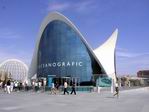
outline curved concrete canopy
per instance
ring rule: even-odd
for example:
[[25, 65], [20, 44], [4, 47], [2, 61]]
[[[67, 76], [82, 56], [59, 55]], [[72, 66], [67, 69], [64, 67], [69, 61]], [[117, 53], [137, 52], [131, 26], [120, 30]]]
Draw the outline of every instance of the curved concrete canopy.
[[115, 60], [116, 62], [115, 57], [115, 49], [117, 40], [118, 30], [117, 28], [105, 43], [104, 43], [100, 46], [94, 50], [94, 52], [101, 64], [104, 68], [109, 77], [114, 78], [112, 79], [116, 79], [116, 65]]

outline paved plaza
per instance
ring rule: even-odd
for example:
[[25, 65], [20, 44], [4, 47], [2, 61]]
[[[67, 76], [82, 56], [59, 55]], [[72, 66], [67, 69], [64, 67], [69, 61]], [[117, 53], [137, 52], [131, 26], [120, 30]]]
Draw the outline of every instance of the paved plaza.
[[117, 99], [116, 97], [114, 98], [112, 94], [110, 92], [106, 91], [99, 94], [100, 93], [93, 93], [95, 92], [90, 93], [85, 92], [79, 93], [76, 95], [61, 95], [63, 94], [55, 95], [51, 95], [47, 92], [43, 93], [27, 92], [14, 92], [11, 94], [7, 94], [2, 91], [0, 91], [0, 112], [149, 112], [149, 90], [148, 88], [142, 89], [137, 89], [121, 91], [120, 94], [120, 98]]

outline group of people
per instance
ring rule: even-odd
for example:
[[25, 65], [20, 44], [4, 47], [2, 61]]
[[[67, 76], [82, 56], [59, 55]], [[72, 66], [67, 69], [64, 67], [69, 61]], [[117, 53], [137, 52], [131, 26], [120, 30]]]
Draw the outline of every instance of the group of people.
[[[71, 92], [70, 94], [74, 93], [76, 96], [76, 86], [75, 88], [76, 85], [73, 81], [72, 85]], [[68, 85], [66, 81], [64, 83], [64, 96], [66, 92], [68, 94], [69, 94], [68, 89], [67, 91]]]
[[[45, 90], [46, 82], [44, 81], [45, 82], [38, 81], [34, 81], [31, 83], [31, 87], [29, 86], [27, 82], [21, 83], [23, 82], [16, 81], [8, 80], [4, 82], [0, 82], [0, 88], [4, 88], [4, 91], [9, 94], [13, 91], [19, 91], [23, 90], [28, 91], [29, 89], [30, 88], [31, 88], [36, 92], [42, 88], [43, 88], [44, 92]], [[55, 85], [53, 81], [50, 91], [51, 94], [57, 94], [59, 91], [60, 93], [59, 89], [60, 85], [57, 83], [55, 83]], [[68, 89], [68, 85], [67, 81], [64, 81], [63, 88], [63, 94], [65, 95], [66, 93], [69, 94]], [[72, 82], [71, 86], [71, 90], [70, 94], [75, 94], [76, 96], [76, 83], [74, 82]], [[115, 86], [115, 92], [113, 96], [117, 96], [118, 99], [119, 95], [119, 90], [118, 83], [116, 83]]]
[[12, 80], [8, 79], [10, 80], [5, 81], [1, 82], [3, 81], [0, 82], [0, 87], [4, 89], [5, 92], [9, 94], [14, 91], [19, 91], [23, 89], [24, 87], [25, 91], [27, 89], [28, 91], [28, 84], [26, 82], [24, 83], [18, 81]]
[[32, 84], [31, 85], [34, 91], [36, 92], [40, 90], [41, 90], [41, 89], [43, 86], [43, 82], [41, 81], [32, 81]]
[[[59, 85], [58, 84], [54, 84], [52, 81], [51, 92], [50, 90], [51, 94], [57, 94], [58, 91], [59, 93]], [[69, 94], [68, 90], [68, 84], [65, 80], [63, 88], [63, 93], [65, 96], [66, 93]], [[76, 85], [73, 81], [71, 88], [71, 93], [70, 94], [73, 94], [73, 92], [76, 96]]]

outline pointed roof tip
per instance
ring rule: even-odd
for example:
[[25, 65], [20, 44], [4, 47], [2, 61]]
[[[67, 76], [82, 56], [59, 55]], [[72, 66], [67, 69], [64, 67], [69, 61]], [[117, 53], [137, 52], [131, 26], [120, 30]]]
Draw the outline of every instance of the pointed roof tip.
[[114, 33], [118, 33], [118, 28], [116, 28], [114, 32]]
[[42, 24], [46, 21], [51, 20], [48, 18], [59, 18], [57, 19], [62, 18], [68, 19], [63, 15], [63, 14], [57, 11], [52, 11], [48, 13], [44, 19]]
[[117, 38], [118, 34], [118, 28], [116, 28], [112, 34], [111, 36], [114, 35], [116, 35]]
[[53, 11], [49, 12], [49, 15], [51, 13], [56, 14], [62, 14], [60, 12], [56, 11]]
[[51, 13], [50, 11], [44, 19], [45, 20], [49, 20], [49, 16], [50, 17], [54, 18], [52, 17], [61, 18], [69, 19], [66, 17], [61, 13], [57, 11], [51, 11]]
[[52, 11], [47, 14], [49, 15], [54, 15], [52, 14], [57, 15], [63, 16], [63, 14], [57, 11]]

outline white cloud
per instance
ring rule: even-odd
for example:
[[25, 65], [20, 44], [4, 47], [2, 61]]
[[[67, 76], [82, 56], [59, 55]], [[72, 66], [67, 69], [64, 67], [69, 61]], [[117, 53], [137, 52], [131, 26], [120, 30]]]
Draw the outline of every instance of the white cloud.
[[0, 41], [1, 39], [0, 44], [0, 63], [5, 60], [8, 59], [12, 58], [16, 58], [21, 60], [28, 64], [29, 64], [29, 60], [30, 56], [29, 58], [27, 53], [26, 55], [21, 54], [21, 52], [17, 52], [14, 50], [18, 48], [17, 47], [14, 42], [14, 44], [11, 44], [7, 45], [8, 43], [6, 45], [5, 41], [12, 41], [12, 39], [20, 39], [21, 37], [16, 31], [12, 29], [12, 30], [8, 28], [1, 28], [0, 31]]
[[28, 65], [29, 66], [31, 59], [31, 55], [32, 53], [25, 52], [21, 51], [16, 53], [17, 52], [12, 52], [12, 50], [13, 46], [8, 46], [10, 47], [0, 47], [0, 63], [8, 59], [18, 59], [22, 61]]
[[117, 70], [118, 74], [124, 75], [125, 74], [131, 74], [129, 75], [134, 74], [135, 74], [140, 70], [149, 69], [149, 55], [144, 55], [146, 56], [141, 56], [133, 58], [127, 58], [122, 60], [121, 61], [118, 57], [116, 61], [117, 63]]
[[148, 69], [149, 69], [149, 53], [135, 52], [130, 52], [129, 50], [121, 48], [118, 48], [117, 51], [117, 59], [116, 57], [117, 68], [118, 74], [124, 75], [125, 74], [136, 74], [139, 70]]
[[86, 1], [79, 3], [75, 4], [77, 5], [75, 6], [77, 11], [80, 12], [85, 12], [83, 11], [87, 12], [85, 11], [92, 9], [90, 8], [95, 8], [96, 6], [96, 4], [94, 4], [94, 0], [89, 0], [91, 1], [87, 0]]
[[116, 53], [118, 57], [129, 58], [135, 57], [141, 55], [137, 53], [124, 52], [120, 52], [120, 51]]
[[149, 53], [143, 53], [137, 52], [139, 53], [133, 52], [131, 52], [126, 49], [122, 48], [117, 48], [116, 51], [116, 55], [119, 57], [128, 58], [132, 58], [146, 55], [149, 55]]
[[48, 5], [48, 6], [47, 10], [50, 11], [69, 11], [70, 10], [80, 12], [84, 12], [85, 10], [85, 13], [88, 9], [93, 8], [95, 7], [95, 3], [94, 5], [92, 5], [94, 2], [94, 0], [83, 0], [85, 1], [74, 2], [76, 3], [68, 1], [62, 2], [50, 2]]
[[62, 11], [67, 9], [70, 8], [70, 4], [68, 3], [50, 3], [48, 7], [48, 11], [58, 10]]
[[2, 29], [0, 29], [0, 39], [17, 39], [21, 37], [20, 35], [12, 30], [4, 28]]
[[19, 35], [21, 34], [19, 33], [17, 33], [17, 31], [13, 29], [5, 28], [1, 28], [0, 31], [0, 63], [5, 60], [7, 59], [11, 59], [13, 58], [18, 59], [24, 62], [28, 65], [30, 64], [31, 58], [32, 53], [22, 51], [23, 50], [18, 51], [20, 50], [17, 50], [21, 48], [18, 48], [17, 43], [15, 43], [7, 45], [8, 44], [7, 41], [11, 42], [12, 41], [15, 39], [20, 39], [23, 37]]

